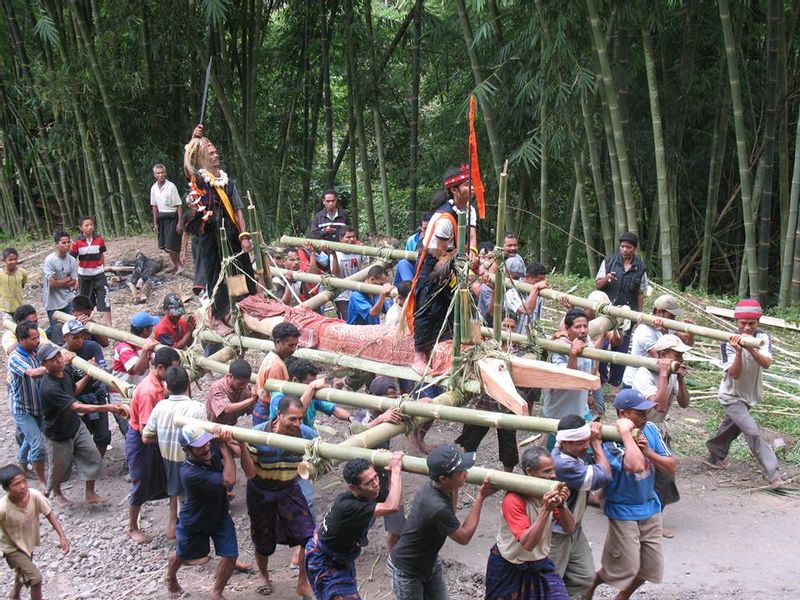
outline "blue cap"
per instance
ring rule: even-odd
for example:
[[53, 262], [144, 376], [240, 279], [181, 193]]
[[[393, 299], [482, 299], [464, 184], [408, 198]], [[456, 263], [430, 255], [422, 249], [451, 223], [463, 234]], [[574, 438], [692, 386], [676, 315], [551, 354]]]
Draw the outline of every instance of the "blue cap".
[[213, 435], [197, 425], [192, 423], [182, 427], [179, 433], [179, 442], [182, 447], [201, 447], [213, 439]]
[[130, 320], [130, 325], [139, 329], [154, 326], [160, 321], [160, 318], [145, 311], [141, 311], [133, 315]]
[[640, 393], [636, 390], [632, 389], [624, 389], [618, 393], [614, 401], [615, 410], [640, 410], [645, 411], [654, 407], [655, 403], [647, 399]]

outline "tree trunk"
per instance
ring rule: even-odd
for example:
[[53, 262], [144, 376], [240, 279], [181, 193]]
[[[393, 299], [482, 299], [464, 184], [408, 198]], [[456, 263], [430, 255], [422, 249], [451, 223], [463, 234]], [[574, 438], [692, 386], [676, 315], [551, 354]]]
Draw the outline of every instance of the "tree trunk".
[[614, 252], [614, 237], [611, 224], [608, 215], [608, 203], [600, 160], [600, 153], [591, 114], [589, 110], [587, 98], [585, 92], [580, 99], [583, 120], [583, 124], [589, 150], [590, 164], [597, 203], [605, 253], [610, 254]]
[[592, 219], [587, 204], [584, 182], [586, 178], [584, 167], [584, 158], [583, 153], [576, 148], [573, 152], [573, 166], [576, 179], [576, 198], [578, 202], [584, 237], [584, 244], [586, 252], [589, 277], [593, 277], [597, 272], [598, 269], [596, 261], [592, 231]]
[[424, 0], [415, 0], [413, 21], [414, 27], [414, 32], [411, 63], [411, 112], [409, 124], [410, 151], [409, 164], [409, 178], [410, 218], [409, 229], [413, 231], [419, 221], [418, 199], [417, 195], [418, 191], [417, 165], [418, 155], [419, 119], [419, 98], [421, 73], [420, 60], [422, 33], [422, 14], [424, 7]]
[[660, 253], [663, 285], [669, 286], [673, 284], [672, 232], [673, 225], [670, 216], [670, 210], [667, 180], [667, 170], [660, 105], [651, 37], [647, 21], [643, 14], [642, 34], [643, 48], [645, 60], [654, 144], [654, 150], [657, 178], [657, 189], [659, 212]]
[[576, 181], [573, 197], [573, 203], [566, 251], [564, 263], [564, 274], [569, 276], [570, 272], [575, 239], [575, 230], [576, 230], [580, 204], [579, 197], [579, 182]]
[[327, 1], [322, 1], [320, 5], [321, 9], [321, 29], [322, 33], [321, 48], [321, 59], [324, 111], [325, 117], [326, 165], [325, 189], [334, 189], [334, 169], [333, 165], [334, 159], [333, 134], [333, 111], [331, 94], [329, 46], [331, 37], [328, 26]]
[[619, 99], [603, 35], [600, 26], [600, 20], [595, 0], [587, 0], [587, 5], [595, 50], [597, 54], [602, 75], [602, 83], [605, 89], [618, 162], [620, 179], [627, 223], [627, 229], [635, 233], [638, 231], [636, 208], [633, 196], [632, 181], [619, 104]]
[[549, 253], [548, 249], [549, 237], [549, 232], [551, 228], [548, 207], [549, 165], [547, 145], [547, 136], [546, 132], [548, 115], [547, 114], [547, 103], [543, 96], [540, 100], [540, 120], [539, 129], [541, 136], [540, 183], [540, 208], [539, 231], [540, 237], [539, 262], [549, 268]]
[[727, 61], [735, 130], [737, 143], [737, 156], [739, 167], [743, 222], [745, 235], [745, 254], [747, 265], [750, 294], [756, 293], [758, 289], [758, 265], [756, 245], [756, 235], [751, 194], [751, 179], [749, 167], [747, 147], [747, 136], [744, 119], [744, 112], [739, 74], [738, 60], [730, 14], [728, 0], [718, 0], [719, 10], [723, 33]]
[[800, 113], [798, 113], [796, 131], [793, 173], [786, 232], [780, 284], [779, 307], [786, 308], [789, 304], [791, 290], [791, 300], [797, 302], [800, 298], [800, 228], [798, 228], [798, 206], [800, 202]]
[[627, 220], [619, 170], [619, 164], [616, 149], [606, 97], [606, 92], [602, 82], [602, 77], [598, 73], [597, 78], [601, 101], [600, 111], [602, 118], [611, 174], [612, 186], [614, 194], [614, 210], [616, 237], [618, 237], [628, 230]]

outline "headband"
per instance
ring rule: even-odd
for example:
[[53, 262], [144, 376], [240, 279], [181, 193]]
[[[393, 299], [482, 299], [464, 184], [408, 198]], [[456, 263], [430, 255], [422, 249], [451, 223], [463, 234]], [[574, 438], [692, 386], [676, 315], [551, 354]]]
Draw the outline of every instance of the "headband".
[[557, 431], [556, 436], [556, 445], [560, 445], [560, 442], [567, 441], [583, 441], [591, 437], [591, 429], [588, 423], [587, 423], [580, 427], [573, 429], [566, 429]]
[[450, 189], [470, 179], [469, 166], [465, 164], [461, 164], [459, 172], [449, 177], [444, 179], [443, 184], [446, 189]]

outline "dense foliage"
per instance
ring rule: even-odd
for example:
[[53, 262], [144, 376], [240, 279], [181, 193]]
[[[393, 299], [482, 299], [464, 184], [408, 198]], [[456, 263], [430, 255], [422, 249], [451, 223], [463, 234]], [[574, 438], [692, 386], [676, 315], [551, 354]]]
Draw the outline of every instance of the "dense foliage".
[[498, 172], [509, 159], [509, 208], [506, 220], [523, 236], [523, 252], [561, 270], [590, 272], [624, 229], [638, 231], [650, 270], [667, 283], [758, 295], [771, 302], [798, 299], [800, 244], [795, 244], [800, 173], [797, 157], [797, 1], [709, 2], [694, 0], [547, 2], [543, 0], [375, 0], [2, 0], [4, 35], [0, 45], [2, 107], [0, 111], [0, 226], [8, 236], [43, 236], [62, 224], [73, 226], [79, 213], [95, 213], [104, 232], [119, 234], [148, 224], [151, 165], [162, 161], [180, 188], [182, 148], [199, 116], [207, 62], [213, 57], [205, 122], [207, 133], [221, 149], [224, 167], [253, 198], [267, 234], [303, 231], [323, 189], [334, 185], [349, 208], [357, 212], [361, 233], [406, 235], [427, 206], [448, 165], [467, 161], [467, 99], [474, 93], [479, 100], [479, 148], [491, 213], [481, 237], [490, 239]]

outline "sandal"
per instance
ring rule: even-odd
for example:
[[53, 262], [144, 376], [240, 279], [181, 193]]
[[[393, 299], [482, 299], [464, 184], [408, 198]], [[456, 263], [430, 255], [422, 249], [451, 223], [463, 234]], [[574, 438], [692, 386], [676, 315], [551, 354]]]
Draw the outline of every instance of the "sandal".
[[257, 593], [261, 595], [267, 596], [273, 594], [273, 588], [271, 582], [267, 582], [256, 589]]

